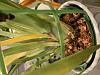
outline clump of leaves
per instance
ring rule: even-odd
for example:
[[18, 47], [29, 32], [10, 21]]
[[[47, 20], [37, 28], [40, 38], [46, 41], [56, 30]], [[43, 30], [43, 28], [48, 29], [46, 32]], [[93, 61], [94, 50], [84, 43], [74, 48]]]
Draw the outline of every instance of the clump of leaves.
[[[22, 73], [22, 75], [41, 75], [39, 74], [46, 75], [55, 75], [63, 75], [67, 72], [81, 64], [83, 61], [85, 59], [92, 53], [100, 47], [100, 45], [92, 46], [87, 48], [87, 47], [83, 50], [71, 55], [72, 56], [65, 57], [66, 42], [66, 37], [68, 38], [72, 38], [72, 36], [69, 37], [69, 34], [72, 29], [73, 31], [73, 27], [69, 26], [71, 25], [66, 24], [61, 21], [59, 16], [63, 14], [67, 14], [71, 13], [71, 14], [75, 13], [82, 14], [86, 14], [86, 12], [77, 8], [66, 8], [66, 10], [55, 10], [48, 2], [41, 2], [43, 3], [49, 6], [51, 10], [37, 10], [38, 5], [37, 7], [36, 5], [36, 9], [32, 9], [25, 7], [24, 7], [9, 0], [0, 0], [0, 14], [2, 17], [0, 20], [0, 30], [1, 28], [0, 35], [0, 39], [3, 35], [2, 41], [0, 41], [0, 47], [4, 47], [7, 46], [10, 48], [4, 49], [0, 48], [0, 58], [2, 59], [0, 62], [0, 70], [2, 74], [8, 75], [12, 75], [14, 72], [19, 66], [27, 61], [34, 59], [36, 59], [36, 63], [35, 61], [34, 63], [31, 68], [30, 68], [25, 72]], [[51, 64], [48, 63], [48, 66], [43, 66], [43, 63], [47, 62], [51, 62], [52, 61], [54, 62]], [[6, 65], [6, 67], [11, 66], [10, 70], [9, 70], [7, 74], [5, 67]], [[37, 1], [37, 6], [39, 2], [40, 5], [41, 1]], [[53, 15], [53, 17], [52, 17], [48, 15]], [[75, 31], [75, 37], [77, 33]], [[72, 62], [76, 62], [77, 63], [72, 63]], [[88, 42], [88, 44], [90, 43], [92, 42]], [[91, 35], [87, 36], [90, 37]], [[89, 30], [90, 29], [86, 30], [89, 31]], [[81, 33], [82, 32], [78, 33], [81, 34]], [[90, 32], [87, 33], [90, 34]], [[5, 30], [8, 29], [7, 31]], [[6, 36], [6, 41], [5, 39]], [[58, 71], [59, 69], [59, 73]]]

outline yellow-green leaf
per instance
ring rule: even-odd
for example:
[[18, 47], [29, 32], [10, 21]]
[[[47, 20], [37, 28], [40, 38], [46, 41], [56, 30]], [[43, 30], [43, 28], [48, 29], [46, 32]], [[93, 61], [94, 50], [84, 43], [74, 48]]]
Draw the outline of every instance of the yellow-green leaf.
[[70, 71], [74, 68], [80, 65], [83, 61], [85, 59], [92, 53], [99, 48], [100, 48], [100, 45], [95, 45], [97, 46], [92, 46], [88, 48], [83, 50], [84, 51], [81, 51], [70, 56], [64, 58], [54, 63], [47, 66], [48, 67], [41, 68], [37, 70], [31, 71], [27, 71], [21, 74], [22, 75], [52, 75], [50, 74], [55, 75], [64, 75]]
[[29, 34], [31, 35], [27, 35], [14, 38], [3, 41], [0, 41], [0, 45], [3, 46], [11, 44], [18, 42], [24, 41], [27, 40], [39, 38], [44, 38], [42, 37], [46, 38], [47, 37], [48, 39], [48, 35], [44, 34]]

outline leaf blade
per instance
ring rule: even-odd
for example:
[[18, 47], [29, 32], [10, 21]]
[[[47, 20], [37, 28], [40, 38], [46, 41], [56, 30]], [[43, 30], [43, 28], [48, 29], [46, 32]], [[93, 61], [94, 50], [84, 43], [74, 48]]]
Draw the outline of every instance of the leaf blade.
[[51, 75], [52, 72], [52, 75], [63, 75], [67, 73], [73, 69], [74, 68], [81, 64], [83, 61], [85, 59], [92, 53], [99, 48], [100, 48], [100, 45], [95, 45], [97, 46], [93, 46], [83, 50], [84, 51], [81, 51], [70, 56], [56, 62], [52, 64], [47, 66], [47, 67], [39, 69], [40, 70], [30, 71], [20, 74], [23, 75]]
[[3, 41], [0, 42], [0, 45], [3, 46], [8, 45], [14, 43], [23, 41], [31, 39], [35, 38], [33, 39], [38, 38], [39, 38], [43, 37], [41, 38], [45, 37], [44, 38], [49, 36], [45, 34], [29, 34], [31, 35], [27, 35], [23, 36], [10, 39]]

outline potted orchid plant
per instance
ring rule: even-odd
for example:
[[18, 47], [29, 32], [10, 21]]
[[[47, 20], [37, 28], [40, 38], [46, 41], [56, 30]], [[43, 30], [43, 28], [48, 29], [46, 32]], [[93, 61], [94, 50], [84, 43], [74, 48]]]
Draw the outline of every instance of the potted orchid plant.
[[[99, 50], [100, 45], [97, 45], [100, 43], [99, 38], [99, 31], [97, 27], [97, 24], [90, 11], [82, 4], [76, 1], [69, 1], [61, 5], [59, 4], [54, 3], [55, 6], [55, 4], [61, 7], [57, 8], [59, 9], [53, 7], [53, 6], [54, 5], [47, 1], [43, 1], [39, 0], [34, 2], [34, 9], [28, 8], [30, 7], [25, 7], [23, 3], [19, 4], [9, 0], [0, 0], [0, 51], [0, 74], [3, 75], [13, 75], [13, 74], [20, 65], [25, 63], [26, 62], [31, 60], [34, 59], [32, 66], [22, 73], [18, 74], [21, 75], [51, 75], [52, 72], [52, 75], [64, 75], [73, 69], [75, 73], [81, 74], [86, 73], [92, 70], [96, 64], [99, 58]], [[38, 10], [39, 5], [42, 3], [46, 5], [51, 9], [48, 10]]]

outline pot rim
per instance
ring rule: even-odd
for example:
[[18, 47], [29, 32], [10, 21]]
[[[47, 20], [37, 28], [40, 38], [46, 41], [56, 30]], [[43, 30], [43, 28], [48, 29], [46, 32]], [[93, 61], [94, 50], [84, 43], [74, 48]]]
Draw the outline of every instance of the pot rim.
[[[100, 44], [100, 39], [99, 41], [100, 33], [98, 27], [98, 25], [96, 21], [93, 16], [93, 15], [86, 6], [79, 2], [75, 1], [68, 1], [64, 3], [60, 6], [59, 10], [60, 10], [66, 7], [67, 6], [68, 6], [72, 4], [77, 6], [81, 8], [86, 12], [90, 19], [93, 25], [95, 33], [96, 39], [96, 43], [99, 44]], [[99, 57], [100, 51], [100, 50], [99, 48], [96, 52], [94, 59], [94, 61], [92, 63], [82, 74], [88, 73], [89, 71], [93, 70], [94, 66], [95, 67], [98, 62], [100, 55]], [[92, 57], [92, 54], [87, 61], [86, 62], [86, 63], [89, 62]], [[80, 73], [81, 72], [74, 69], [73, 71], [76, 73]]]

